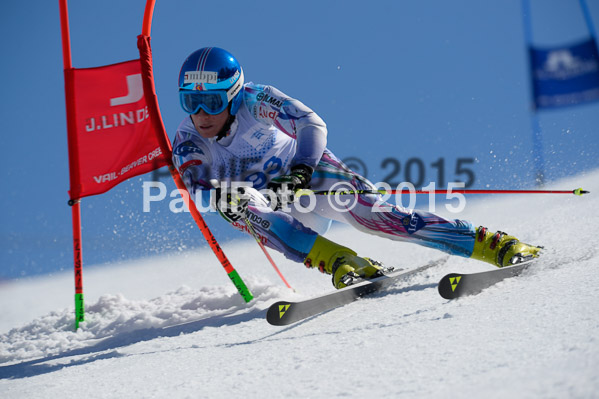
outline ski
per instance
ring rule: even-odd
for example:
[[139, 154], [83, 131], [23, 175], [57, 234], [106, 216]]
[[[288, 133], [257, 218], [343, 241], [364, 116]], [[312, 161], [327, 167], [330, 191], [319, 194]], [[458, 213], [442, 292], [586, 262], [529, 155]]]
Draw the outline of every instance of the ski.
[[438, 290], [440, 295], [446, 299], [453, 299], [464, 296], [478, 294], [483, 290], [505, 279], [519, 275], [531, 265], [536, 259], [532, 259], [513, 266], [504, 267], [476, 273], [467, 274], [451, 273], [443, 277], [438, 284]]
[[389, 273], [383, 276], [374, 279], [362, 281], [339, 290], [326, 294], [298, 302], [279, 301], [271, 305], [268, 310], [266, 316], [268, 323], [278, 326], [291, 324], [307, 318], [350, 303], [362, 297], [387, 288], [399, 281], [404, 280], [416, 274], [424, 271], [435, 266], [444, 264], [449, 258], [445, 257], [409, 271], [402, 270]]

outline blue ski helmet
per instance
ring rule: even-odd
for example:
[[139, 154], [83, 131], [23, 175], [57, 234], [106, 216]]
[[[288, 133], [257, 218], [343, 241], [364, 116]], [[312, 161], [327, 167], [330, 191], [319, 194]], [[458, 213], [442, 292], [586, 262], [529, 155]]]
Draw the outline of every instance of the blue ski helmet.
[[213, 115], [220, 113], [231, 103], [230, 115], [235, 115], [241, 105], [244, 80], [243, 71], [239, 63], [234, 56], [225, 50], [215, 47], [206, 47], [198, 50], [189, 55], [182, 65], [179, 76], [179, 87], [181, 106], [188, 114], [194, 114], [203, 109], [208, 113]]

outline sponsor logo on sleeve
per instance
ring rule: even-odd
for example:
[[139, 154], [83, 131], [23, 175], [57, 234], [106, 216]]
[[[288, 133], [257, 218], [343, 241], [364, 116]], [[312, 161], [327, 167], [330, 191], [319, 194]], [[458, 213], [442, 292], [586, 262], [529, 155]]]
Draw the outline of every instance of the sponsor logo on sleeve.
[[283, 101], [280, 99], [271, 96], [265, 93], [262, 92], [257, 94], [256, 99], [264, 103], [270, 104], [274, 106], [279, 108], [283, 105]]
[[204, 155], [204, 152], [195, 144], [191, 141], [187, 141], [180, 144], [174, 149], [174, 153], [175, 155], [184, 157], [187, 156], [191, 153]]

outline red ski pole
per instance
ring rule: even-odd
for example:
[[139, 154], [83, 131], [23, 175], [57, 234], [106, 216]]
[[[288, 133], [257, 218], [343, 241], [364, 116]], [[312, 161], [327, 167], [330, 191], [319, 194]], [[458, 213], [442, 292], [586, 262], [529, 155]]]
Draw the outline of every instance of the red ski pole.
[[308, 195], [312, 194], [319, 195], [348, 195], [371, 194], [399, 194], [404, 192], [418, 194], [449, 194], [453, 193], [470, 194], [572, 194], [580, 196], [591, 192], [579, 188], [572, 190], [500, 190], [478, 189], [453, 189], [449, 190], [445, 189], [441, 190], [419, 190], [411, 191], [407, 189], [395, 190], [359, 190], [329, 191], [323, 190], [319, 191], [303, 190], [297, 195]]

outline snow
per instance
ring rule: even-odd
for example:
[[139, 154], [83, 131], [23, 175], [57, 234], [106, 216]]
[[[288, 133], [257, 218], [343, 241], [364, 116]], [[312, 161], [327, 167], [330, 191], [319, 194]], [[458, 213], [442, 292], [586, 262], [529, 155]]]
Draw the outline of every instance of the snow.
[[[436, 291], [436, 281], [449, 272], [476, 272], [492, 266], [457, 257], [386, 291], [288, 327], [274, 327], [264, 321], [265, 309], [276, 300], [306, 298], [332, 290], [329, 277], [271, 254], [296, 292], [286, 289], [255, 243], [248, 241], [226, 243], [224, 250], [256, 297], [251, 303], [245, 304], [209, 250], [146, 259], [141, 261], [83, 268], [87, 320], [76, 333], [73, 329], [73, 278], [70, 273], [1, 283], [0, 292], [0, 398], [86, 397], [91, 398], [133, 397], [156, 398], [299, 397], [304, 398], [359, 397], [427, 398], [431, 397], [540, 398], [591, 398], [599, 393], [599, 284], [597, 239], [599, 176], [598, 171], [556, 182], [555, 188], [584, 188], [592, 191], [588, 196], [548, 195], [495, 196], [479, 200], [469, 196], [467, 209], [459, 217], [516, 235], [525, 241], [546, 246], [542, 260], [520, 277], [509, 279], [477, 295], [453, 301], [443, 300]], [[330, 237], [390, 265], [409, 268], [446, 256], [438, 251], [368, 236], [340, 227], [331, 232]], [[438, 205], [437, 213], [448, 214]]]

